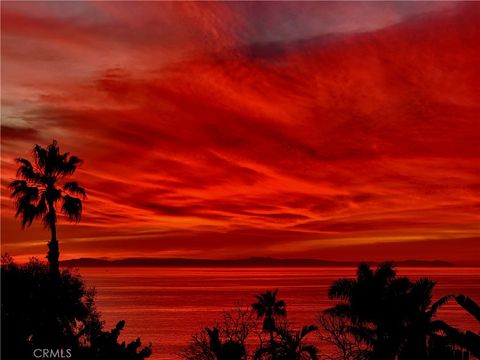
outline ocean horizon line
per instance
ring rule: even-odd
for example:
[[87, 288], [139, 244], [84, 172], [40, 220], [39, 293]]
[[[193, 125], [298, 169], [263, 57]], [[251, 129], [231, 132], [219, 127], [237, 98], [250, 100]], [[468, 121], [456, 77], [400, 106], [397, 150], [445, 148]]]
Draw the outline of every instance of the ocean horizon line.
[[[231, 267], [322, 267], [356, 267], [360, 263], [367, 263], [371, 265], [376, 265], [386, 261], [368, 260], [347, 261], [339, 260], [331, 260], [308, 258], [284, 258], [262, 257], [236, 258], [232, 259], [182, 258], [137, 257], [118, 258], [101, 258], [83, 257], [61, 261], [60, 265], [64, 267]], [[409, 259], [411, 260], [387, 261], [393, 263], [398, 267], [471, 267], [479, 266], [480, 264], [456, 264], [448, 261], [440, 260], [425, 260]]]

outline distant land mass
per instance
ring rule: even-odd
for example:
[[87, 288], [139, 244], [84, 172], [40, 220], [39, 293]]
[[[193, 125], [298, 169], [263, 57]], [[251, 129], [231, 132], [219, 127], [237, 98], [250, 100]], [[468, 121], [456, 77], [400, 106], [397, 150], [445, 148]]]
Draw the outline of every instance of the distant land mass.
[[[264, 257], [254, 257], [243, 259], [223, 259], [219, 260], [213, 259], [168, 258], [133, 258], [113, 259], [81, 258], [61, 261], [60, 265], [64, 267], [229, 267], [233, 268], [238, 267], [356, 267], [360, 262], [348, 261], [333, 261], [317, 259], [283, 259]], [[394, 264], [399, 267], [453, 267], [454, 265], [446, 261], [403, 260], [405, 261], [395, 261]], [[371, 265], [375, 265], [381, 262], [367, 262]]]

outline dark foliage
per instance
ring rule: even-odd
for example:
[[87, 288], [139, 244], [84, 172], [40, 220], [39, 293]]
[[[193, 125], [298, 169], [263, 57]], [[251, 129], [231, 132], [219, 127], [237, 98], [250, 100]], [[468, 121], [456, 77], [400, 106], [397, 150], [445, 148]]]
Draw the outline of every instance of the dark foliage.
[[224, 311], [222, 321], [216, 323], [210, 328], [206, 328], [193, 336], [189, 345], [179, 354], [181, 358], [188, 360], [243, 360], [248, 358], [246, 347], [246, 342], [248, 337], [257, 326], [253, 318], [253, 313], [248, 309], [239, 306], [231, 311]]
[[94, 304], [94, 291], [86, 288], [80, 276], [67, 270], [61, 271], [59, 280], [53, 281], [48, 266], [36, 260], [32, 260], [24, 266], [18, 266], [7, 256], [2, 258], [1, 274], [2, 280], [2, 298], [1, 302], [2, 322], [2, 359], [33, 359], [33, 350], [38, 348], [59, 349], [70, 349], [74, 359], [83, 360], [142, 360], [150, 356], [150, 347], [141, 348], [141, 343], [139, 339], [128, 344], [119, 344], [117, 339], [125, 324], [122, 320], [111, 332], [105, 331]]
[[206, 328], [193, 336], [190, 344], [181, 352], [180, 357], [187, 360], [244, 360], [248, 359], [263, 360], [316, 360], [320, 359], [318, 349], [315, 345], [308, 343], [306, 338], [318, 329], [313, 325], [305, 326], [299, 330], [294, 330], [286, 320], [286, 303], [282, 300], [277, 300], [277, 290], [266, 292], [255, 297], [258, 301], [247, 309], [239, 308], [224, 313], [222, 322], [218, 322], [211, 328]]
[[242, 360], [246, 358], [246, 351], [244, 347], [241, 343], [230, 340], [223, 342], [220, 340], [219, 329], [217, 328], [210, 329], [206, 328], [207, 333], [209, 338], [209, 347], [215, 356], [216, 360]]
[[[329, 290], [329, 298], [340, 301], [333, 307], [326, 310], [326, 314], [342, 319], [336, 323], [341, 325], [344, 329], [335, 329], [335, 334], [348, 335], [349, 342], [353, 338], [364, 346], [361, 352], [356, 351], [355, 356], [361, 359], [378, 360], [423, 360], [445, 358], [454, 359], [456, 352], [452, 350], [452, 346], [458, 346], [476, 355], [478, 349], [471, 340], [471, 332], [463, 333], [434, 317], [442, 305], [455, 297], [451, 295], [441, 298], [435, 302], [432, 301], [434, 287], [436, 283], [429, 279], [423, 278], [413, 281], [403, 277], [397, 277], [395, 269], [391, 263], [380, 264], [376, 270], [372, 270], [367, 264], [361, 264], [358, 269], [356, 279], [340, 279], [334, 282]], [[470, 310], [476, 307], [468, 301]]]
[[305, 344], [305, 338], [319, 329], [315, 325], [304, 326], [299, 330], [291, 330], [288, 326], [280, 327], [277, 329], [280, 339], [279, 345], [277, 350], [279, 359], [290, 360], [319, 360], [319, 353], [318, 349], [314, 344]]
[[367, 354], [368, 346], [350, 332], [350, 323], [348, 319], [328, 313], [322, 313], [318, 320], [320, 326], [320, 330], [318, 334], [321, 341], [328, 346], [329, 350], [323, 353], [322, 359], [327, 360], [364, 360]]

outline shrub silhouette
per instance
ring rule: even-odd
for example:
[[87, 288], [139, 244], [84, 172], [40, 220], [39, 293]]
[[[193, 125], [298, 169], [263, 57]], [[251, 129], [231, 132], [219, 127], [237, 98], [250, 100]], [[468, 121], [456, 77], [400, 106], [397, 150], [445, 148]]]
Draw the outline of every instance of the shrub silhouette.
[[368, 346], [350, 332], [350, 328], [351, 324], [348, 319], [330, 314], [331, 313], [322, 313], [319, 317], [318, 322], [320, 326], [319, 337], [320, 341], [329, 346], [328, 354], [325, 354], [323, 358], [327, 360], [356, 360], [365, 359]]
[[118, 344], [118, 338], [125, 325], [125, 321], [121, 320], [110, 332], [100, 330], [90, 336], [90, 346], [83, 347], [81, 350], [84, 359], [96, 359], [101, 360], [105, 359], [118, 360], [142, 360], [149, 357], [151, 355], [151, 351], [150, 347], [141, 348], [142, 343], [139, 338], [127, 344], [124, 342]]
[[99, 359], [104, 360], [143, 360], [150, 355], [150, 346], [139, 350], [141, 344], [139, 339], [127, 345], [118, 343], [117, 339], [125, 323], [120, 321], [112, 332], [103, 331], [104, 324], [95, 308], [93, 290], [87, 289], [80, 276], [67, 270], [60, 271], [58, 279], [53, 279], [48, 265], [34, 259], [25, 265], [16, 265], [10, 257], [6, 256], [2, 258], [1, 274], [2, 280], [2, 298], [1, 302], [2, 318], [2, 359], [33, 359], [33, 350], [38, 348], [59, 349], [71, 349], [72, 358], [83, 360]]
[[257, 326], [253, 318], [253, 314], [251, 310], [239, 306], [231, 311], [224, 311], [221, 322], [216, 322], [212, 328], [205, 328], [198, 333], [193, 335], [190, 344], [179, 354], [181, 358], [188, 360], [240, 360], [247, 359], [247, 354], [245, 342], [251, 333]]
[[210, 329], [206, 327], [206, 331], [209, 337], [209, 344], [210, 348], [215, 356], [217, 360], [243, 360], [246, 356], [246, 352], [244, 347], [241, 343], [230, 340], [223, 343], [221, 342], [219, 334], [219, 329], [217, 328]]
[[289, 329], [288, 324], [284, 322], [284, 325], [276, 328], [276, 331], [279, 337], [279, 341], [274, 349], [260, 348], [256, 353], [255, 358], [261, 358], [262, 353], [269, 353], [270, 351], [275, 351], [274, 358], [284, 360], [319, 360], [319, 350], [314, 344], [305, 344], [305, 338], [310, 334], [318, 330], [318, 328], [313, 325], [305, 326], [300, 330], [293, 330]]

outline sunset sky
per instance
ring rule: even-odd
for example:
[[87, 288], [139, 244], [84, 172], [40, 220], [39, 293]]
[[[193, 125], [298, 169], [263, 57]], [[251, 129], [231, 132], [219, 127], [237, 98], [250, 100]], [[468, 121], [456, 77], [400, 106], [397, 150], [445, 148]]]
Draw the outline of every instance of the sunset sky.
[[81, 224], [59, 223], [61, 258], [146, 256], [212, 258], [234, 258], [256, 256], [320, 258], [334, 260], [437, 259], [468, 263], [480, 258], [480, 3], [414, 2], [221, 3], [97, 2], [2, 2], [2, 111], [2, 230], [2, 249], [21, 260], [31, 256], [44, 256], [49, 233], [39, 222], [22, 231], [6, 186], [15, 177], [14, 157], [30, 157], [33, 144], [47, 145], [55, 137], [63, 151], [69, 151], [85, 161], [74, 177], [88, 192]]

